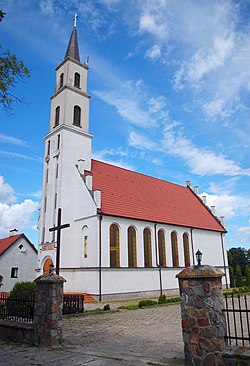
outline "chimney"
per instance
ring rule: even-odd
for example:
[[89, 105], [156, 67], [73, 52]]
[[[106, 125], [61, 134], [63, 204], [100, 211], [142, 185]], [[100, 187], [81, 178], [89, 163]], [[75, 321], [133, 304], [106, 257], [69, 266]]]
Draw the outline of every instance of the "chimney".
[[195, 186], [194, 188], [194, 192], [197, 196], [198, 194], [198, 186]]
[[93, 179], [91, 175], [86, 175], [86, 179], [85, 182], [86, 180], [86, 185], [89, 190], [92, 190], [92, 181]]
[[189, 187], [190, 187], [191, 182], [189, 181], [191, 180], [187, 180], [186, 182], [186, 186]]
[[211, 206], [210, 208], [213, 215], [217, 214], [215, 212], [215, 206]]
[[225, 217], [223, 216], [221, 216], [220, 219], [220, 221], [223, 227], [225, 227], [225, 219], [224, 221]]
[[10, 238], [11, 237], [17, 235], [18, 231], [18, 230], [14, 228], [15, 229], [10, 230], [9, 233]]
[[207, 205], [207, 197], [206, 196], [202, 196], [203, 203], [206, 205]]
[[78, 159], [77, 163], [76, 165], [78, 170], [81, 175], [84, 175], [85, 165], [85, 160], [81, 159]]

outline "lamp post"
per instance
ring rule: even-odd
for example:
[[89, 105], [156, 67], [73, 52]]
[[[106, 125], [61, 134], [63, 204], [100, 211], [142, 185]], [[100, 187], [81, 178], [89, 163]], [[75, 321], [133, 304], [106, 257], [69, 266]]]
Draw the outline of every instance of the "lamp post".
[[202, 256], [202, 252], [200, 252], [199, 248], [198, 251], [195, 253], [197, 262], [198, 262], [198, 266], [202, 265], [201, 264]]

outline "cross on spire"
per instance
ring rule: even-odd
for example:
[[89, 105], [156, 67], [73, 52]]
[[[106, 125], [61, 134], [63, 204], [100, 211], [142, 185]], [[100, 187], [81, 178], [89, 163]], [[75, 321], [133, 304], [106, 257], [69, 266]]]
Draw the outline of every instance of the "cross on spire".
[[49, 229], [50, 232], [56, 231], [57, 233], [57, 240], [56, 257], [56, 274], [59, 275], [60, 261], [60, 253], [61, 235], [61, 230], [65, 228], [70, 227], [70, 224], [61, 224], [61, 215], [62, 209], [60, 208], [58, 208], [58, 215], [57, 226]]
[[73, 20], [74, 22], [74, 27], [76, 27], [76, 21], [78, 17], [78, 13], [77, 15], [75, 12]]

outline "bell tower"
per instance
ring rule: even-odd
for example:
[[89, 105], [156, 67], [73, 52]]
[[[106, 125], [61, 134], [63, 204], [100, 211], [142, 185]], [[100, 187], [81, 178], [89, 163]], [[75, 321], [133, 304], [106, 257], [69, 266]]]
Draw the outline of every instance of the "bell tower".
[[81, 193], [83, 181], [82, 178], [84, 170], [91, 171], [91, 148], [92, 136], [89, 132], [89, 108], [90, 96], [87, 92], [87, 80], [89, 67], [87, 63], [81, 63], [79, 53], [76, 24], [76, 15], [74, 21], [74, 25], [65, 56], [63, 60], [56, 69], [56, 82], [55, 91], [51, 97], [51, 103], [49, 131], [45, 138], [45, 148], [42, 193], [42, 200], [39, 221], [39, 252], [46, 251], [40, 257], [40, 261], [43, 259], [45, 254], [52, 258], [54, 264], [55, 256], [55, 234], [49, 231], [50, 228], [56, 225], [57, 215], [57, 209], [62, 207], [63, 219], [73, 223], [75, 217], [79, 214], [79, 200], [81, 200]]

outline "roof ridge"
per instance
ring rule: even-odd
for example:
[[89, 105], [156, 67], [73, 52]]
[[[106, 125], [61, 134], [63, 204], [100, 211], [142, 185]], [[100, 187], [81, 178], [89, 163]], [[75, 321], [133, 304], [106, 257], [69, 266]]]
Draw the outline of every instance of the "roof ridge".
[[92, 161], [96, 161], [96, 162], [108, 165], [118, 169], [121, 169], [135, 174], [146, 177], [166, 183], [180, 187], [185, 189], [187, 187], [180, 184], [168, 181], [161, 178], [155, 177], [142, 173], [122, 167], [109, 163], [101, 161], [102, 160], [92, 159]]

